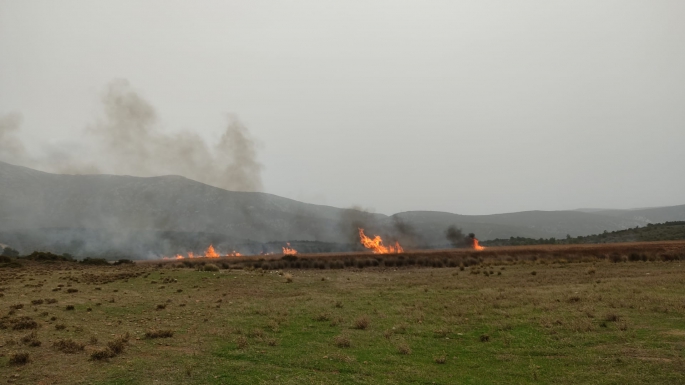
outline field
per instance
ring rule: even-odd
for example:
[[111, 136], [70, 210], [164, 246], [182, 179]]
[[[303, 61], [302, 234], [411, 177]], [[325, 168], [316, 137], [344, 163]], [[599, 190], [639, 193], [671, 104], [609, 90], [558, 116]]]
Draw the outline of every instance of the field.
[[378, 384], [585, 383], [608, 384], [624, 383], [667, 384], [685, 383], [685, 242], [657, 242], [636, 244], [489, 248], [482, 252], [462, 251], [414, 252], [400, 256], [350, 255], [266, 259], [232, 259], [150, 262], [95, 267], [81, 263], [21, 261], [19, 267], [0, 267], [0, 382], [19, 384]]

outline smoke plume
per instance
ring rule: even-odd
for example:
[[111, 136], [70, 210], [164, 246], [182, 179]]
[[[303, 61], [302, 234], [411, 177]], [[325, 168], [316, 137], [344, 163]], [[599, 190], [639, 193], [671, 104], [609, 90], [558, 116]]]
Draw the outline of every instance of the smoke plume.
[[257, 146], [244, 125], [233, 115], [227, 116], [227, 124], [223, 134], [216, 144], [210, 145], [199, 135], [189, 130], [173, 133], [165, 132], [160, 126], [155, 108], [133, 90], [126, 80], [115, 80], [107, 86], [102, 97], [103, 117], [97, 122], [87, 127], [79, 145], [75, 147], [80, 150], [67, 152], [60, 149], [48, 148], [41, 157], [32, 158], [28, 155], [22, 143], [13, 135], [18, 129], [22, 118], [15, 113], [0, 119], [0, 159], [53, 172], [82, 174], [87, 173], [103, 173], [139, 176], [179, 175], [214, 186], [236, 191], [258, 191], [262, 189], [261, 174], [262, 166], [257, 159]]
[[455, 248], [464, 247], [468, 244], [463, 233], [461, 229], [453, 225], [451, 225], [446, 229], [445, 234], [446, 237]]
[[25, 159], [27, 154], [24, 146], [20, 139], [15, 136], [15, 132], [19, 131], [22, 120], [21, 114], [14, 112], [0, 117], [0, 160], [12, 161], [14, 159]]

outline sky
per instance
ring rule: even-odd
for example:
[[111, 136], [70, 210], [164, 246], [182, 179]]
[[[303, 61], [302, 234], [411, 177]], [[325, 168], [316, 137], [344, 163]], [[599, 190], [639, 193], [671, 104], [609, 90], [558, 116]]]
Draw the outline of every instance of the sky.
[[[685, 4], [682, 0], [474, 1], [139, 1], [0, 1], [0, 115], [21, 115], [21, 127], [14, 134], [37, 160], [46, 150], [80, 154], [85, 130], [103, 118], [102, 94], [112, 82], [124, 81], [156, 111], [155, 129], [168, 133], [192, 132], [210, 145], [221, 140], [229, 114], [239, 119], [256, 143], [262, 191], [310, 203], [342, 207], [355, 206], [386, 214], [412, 210], [435, 210], [463, 214], [485, 214], [531, 210], [558, 210], [582, 208], [632, 208], [685, 204], [685, 22]], [[35, 166], [49, 171], [49, 163]]]

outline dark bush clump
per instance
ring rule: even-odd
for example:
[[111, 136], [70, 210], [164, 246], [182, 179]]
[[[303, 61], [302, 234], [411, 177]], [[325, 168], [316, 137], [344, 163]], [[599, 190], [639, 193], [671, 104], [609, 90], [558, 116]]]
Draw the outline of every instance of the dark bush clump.
[[87, 257], [82, 260], [78, 263], [89, 265], [110, 265], [110, 264], [106, 259], [102, 258], [93, 258]]
[[35, 261], [49, 262], [64, 261], [71, 262], [75, 261], [71, 255], [66, 254], [62, 255], [58, 255], [48, 252], [44, 252], [34, 251], [34, 252], [22, 258]]
[[11, 355], [10, 354], [9, 365], [12, 366], [17, 366], [24, 365], [30, 362], [29, 355], [28, 353], [15, 353]]

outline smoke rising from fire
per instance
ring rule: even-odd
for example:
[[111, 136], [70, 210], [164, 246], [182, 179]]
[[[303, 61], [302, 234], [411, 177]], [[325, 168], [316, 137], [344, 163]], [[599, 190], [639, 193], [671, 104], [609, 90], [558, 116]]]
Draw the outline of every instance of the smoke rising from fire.
[[20, 128], [22, 117], [20, 113], [14, 112], [0, 117], [0, 159], [4, 158], [8, 159], [17, 158], [25, 158], [27, 153], [23, 143], [14, 135]]
[[445, 235], [447, 239], [451, 243], [453, 247], [464, 247], [465, 243], [465, 237], [461, 229], [451, 224], [445, 231]]
[[65, 173], [98, 173], [121, 174], [137, 176], [179, 175], [218, 187], [236, 191], [262, 191], [261, 166], [257, 158], [258, 147], [246, 127], [233, 115], [229, 115], [225, 130], [216, 144], [211, 145], [195, 132], [188, 130], [172, 133], [164, 131], [159, 123], [157, 113], [152, 105], [133, 90], [126, 80], [115, 80], [107, 86], [101, 100], [104, 114], [100, 120], [87, 127], [77, 147], [78, 151], [68, 152], [48, 147], [40, 157], [31, 157], [20, 140], [14, 135], [19, 129], [22, 117], [16, 113], [0, 118], [0, 159], [52, 172]]

